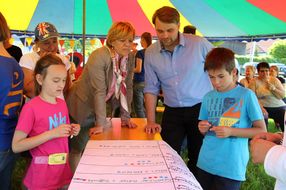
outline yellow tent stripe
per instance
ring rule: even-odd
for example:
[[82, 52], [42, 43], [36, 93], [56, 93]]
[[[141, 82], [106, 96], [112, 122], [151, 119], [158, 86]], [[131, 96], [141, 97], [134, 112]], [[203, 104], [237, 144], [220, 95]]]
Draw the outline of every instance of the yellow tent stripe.
[[0, 0], [0, 11], [4, 16], [6, 19], [10, 29], [14, 29], [17, 28], [21, 30], [27, 30], [28, 27], [31, 19], [37, 6], [39, 0], [20, 0], [22, 1], [16, 0]]
[[[152, 22], [152, 17], [155, 11], [163, 6], [167, 6], [175, 8], [173, 4], [168, 0], [162, 0], [158, 1], [150, 0], [138, 0], [138, 2], [142, 9], [148, 19], [151, 24]], [[188, 25], [192, 25], [180, 12], [180, 23], [181, 21], [180, 30], [182, 33], [184, 26]], [[202, 34], [197, 30], [196, 34], [202, 36]]]

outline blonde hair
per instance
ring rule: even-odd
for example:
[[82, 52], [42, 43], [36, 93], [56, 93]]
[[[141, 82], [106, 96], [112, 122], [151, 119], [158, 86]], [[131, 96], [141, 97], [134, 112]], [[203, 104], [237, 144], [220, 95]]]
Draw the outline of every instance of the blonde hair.
[[256, 69], [253, 65], [249, 65], [245, 67], [245, 71], [248, 67], [251, 71], [252, 70], [253, 73], [255, 73]]
[[108, 32], [107, 36], [106, 45], [111, 48], [112, 46], [112, 42], [116, 40], [121, 39], [132, 38], [132, 42], [134, 40], [135, 36], [135, 30], [133, 26], [128, 22], [115, 22], [111, 27]]
[[270, 65], [270, 69], [273, 68], [278, 74], [279, 72], [279, 70], [277, 66], [276, 65], [272, 65], [271, 67]]

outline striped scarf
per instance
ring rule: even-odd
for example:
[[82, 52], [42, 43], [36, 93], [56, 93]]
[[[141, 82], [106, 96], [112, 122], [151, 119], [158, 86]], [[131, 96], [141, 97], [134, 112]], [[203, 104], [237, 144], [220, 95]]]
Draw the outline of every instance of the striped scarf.
[[128, 56], [125, 56], [120, 59], [118, 54], [115, 52], [111, 54], [113, 70], [113, 77], [111, 87], [109, 90], [107, 95], [105, 101], [107, 101], [111, 98], [114, 93], [116, 98], [116, 99], [120, 100], [120, 103], [123, 109], [128, 112], [127, 95], [126, 85], [125, 81], [127, 74], [127, 66]]

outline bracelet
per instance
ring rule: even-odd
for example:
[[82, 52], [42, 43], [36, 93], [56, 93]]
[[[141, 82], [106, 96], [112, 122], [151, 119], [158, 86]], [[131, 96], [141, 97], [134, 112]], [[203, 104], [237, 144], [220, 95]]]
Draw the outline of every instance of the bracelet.
[[282, 145], [283, 141], [284, 134], [282, 133], [284, 132], [277, 132], [275, 133], [281, 135], [281, 140], [279, 142], [280, 145]]

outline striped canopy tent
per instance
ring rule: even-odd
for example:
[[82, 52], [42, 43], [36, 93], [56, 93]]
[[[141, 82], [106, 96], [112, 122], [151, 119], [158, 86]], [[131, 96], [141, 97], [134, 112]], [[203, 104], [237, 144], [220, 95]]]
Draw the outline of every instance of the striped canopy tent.
[[273, 0], [269, 1], [265, 0], [56, 0], [0, 0], [0, 11], [4, 14], [13, 33], [26, 33], [33, 32], [36, 25], [40, 22], [47, 21], [53, 23], [63, 35], [79, 36], [83, 34], [101, 37], [105, 37], [113, 21], [129, 21], [136, 27], [136, 35], [139, 36], [146, 31], [150, 32], [155, 36], [156, 34], [151, 21], [154, 11], [164, 5], [174, 7], [180, 12], [181, 18], [181, 29], [186, 25], [194, 25], [197, 29], [198, 34], [206, 37], [211, 40], [252, 40], [268, 38], [286, 38], [286, 13], [284, 0]]

